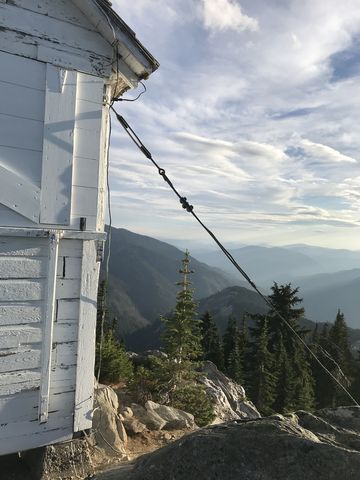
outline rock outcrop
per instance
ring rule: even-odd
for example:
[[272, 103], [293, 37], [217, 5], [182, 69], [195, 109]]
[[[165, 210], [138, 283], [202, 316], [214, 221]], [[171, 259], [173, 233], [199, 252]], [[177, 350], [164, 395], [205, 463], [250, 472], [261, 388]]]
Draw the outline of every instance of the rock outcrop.
[[246, 399], [245, 391], [243, 387], [230, 379], [224, 374], [210, 361], [204, 362], [203, 370], [206, 376], [200, 379], [201, 383], [205, 386], [208, 394], [212, 400], [214, 407], [214, 411], [216, 418], [213, 423], [221, 423], [225, 421], [234, 420], [244, 418], [259, 418], [260, 414], [252, 403]]
[[127, 406], [121, 413], [121, 418], [129, 434], [134, 434], [142, 432], [146, 428], [151, 431], [168, 430], [183, 430], [195, 428], [194, 416], [188, 413], [169, 406], [162, 405], [151, 401], [147, 401], [144, 407], [135, 403], [131, 404], [131, 408]]
[[286, 416], [278, 415], [272, 417], [235, 421], [198, 430], [163, 448], [138, 460], [135, 466], [126, 478], [128, 480], [185, 480], [192, 478], [199, 480], [232, 480], [236, 479], [249, 480], [358, 480], [360, 469], [360, 407], [320, 411], [315, 414], [300, 412]]
[[121, 458], [126, 456], [126, 449], [127, 435], [125, 429], [118, 412], [119, 406], [118, 396], [112, 388], [103, 385], [99, 385], [95, 392], [94, 412], [93, 421], [93, 429], [97, 445], [107, 453], [112, 456], [115, 454]]

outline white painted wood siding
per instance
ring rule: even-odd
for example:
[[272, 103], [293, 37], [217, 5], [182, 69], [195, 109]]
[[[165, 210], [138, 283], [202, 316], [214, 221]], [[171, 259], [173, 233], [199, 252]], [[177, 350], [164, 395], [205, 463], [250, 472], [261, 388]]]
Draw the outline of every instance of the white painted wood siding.
[[104, 80], [94, 76], [68, 71], [54, 66], [0, 52], [0, 83], [0, 226], [31, 227], [38, 225], [45, 227], [59, 226], [79, 230], [81, 217], [86, 217], [86, 229], [92, 231], [103, 229], [103, 217], [105, 189], [99, 173], [105, 169], [107, 141], [106, 120], [108, 109], [103, 106]]
[[0, 49], [7, 52], [60, 66], [60, 67], [72, 69], [99, 76], [110, 77], [113, 50], [110, 44], [97, 32], [89, 21], [70, 0], [13, 0], [8, 4], [0, 3]]
[[[2, 237], [0, 239], [0, 455], [31, 448], [72, 438], [74, 428], [74, 420], [79, 328], [78, 324], [80, 300], [83, 251], [82, 240], [60, 239], [56, 279], [55, 320], [53, 326], [52, 351], [49, 391], [48, 420], [40, 425], [38, 413], [40, 398], [41, 375], [44, 347], [44, 322], [49, 250], [47, 238]], [[93, 378], [88, 366], [83, 373]], [[96, 289], [93, 293], [96, 299]]]

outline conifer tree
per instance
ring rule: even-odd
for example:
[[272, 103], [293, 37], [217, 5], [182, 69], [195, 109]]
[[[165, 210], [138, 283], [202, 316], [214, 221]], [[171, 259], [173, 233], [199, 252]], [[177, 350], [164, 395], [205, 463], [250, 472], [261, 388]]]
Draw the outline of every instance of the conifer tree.
[[294, 410], [294, 387], [295, 383], [294, 372], [291, 361], [283, 343], [282, 335], [279, 336], [278, 344], [275, 349], [275, 354], [274, 363], [276, 367], [277, 375], [275, 399], [273, 409], [277, 412], [282, 413], [286, 413]]
[[352, 396], [356, 399], [359, 404], [360, 402], [360, 351], [358, 351], [357, 359], [354, 362], [354, 372], [353, 381], [351, 387], [351, 392]]
[[298, 343], [298, 341], [289, 327], [285, 323], [282, 318], [284, 318], [300, 336], [304, 336], [309, 332], [299, 326], [299, 319], [304, 316], [304, 307], [295, 307], [302, 302], [302, 298], [298, 297], [297, 294], [300, 288], [292, 288], [291, 283], [279, 286], [275, 281], [274, 284], [271, 288], [272, 292], [269, 296], [269, 298], [275, 308], [271, 309], [270, 310], [267, 315], [268, 319], [268, 326], [271, 346], [278, 343], [281, 336], [288, 354]]
[[132, 386], [134, 393], [143, 401], [150, 399], [163, 403], [172, 405], [193, 414], [198, 425], [204, 425], [210, 422], [214, 417], [214, 408], [204, 386], [195, 381], [200, 375], [198, 371], [199, 360], [202, 356], [200, 323], [197, 318], [196, 305], [193, 299], [193, 291], [188, 277], [192, 272], [189, 268], [190, 260], [188, 251], [186, 251], [182, 262], [182, 267], [179, 272], [183, 278], [178, 284], [181, 288], [176, 297], [176, 305], [173, 313], [167, 317], [161, 317], [164, 324], [164, 331], [162, 337], [164, 342], [166, 357], [150, 357], [151, 369], [142, 368], [138, 371]]
[[334, 323], [332, 327], [330, 328], [329, 333], [330, 348], [332, 349], [332, 355], [334, 359], [339, 365], [341, 369], [346, 373], [344, 374], [350, 374], [353, 359], [350, 347], [348, 335], [348, 328], [345, 319], [344, 315], [339, 309]]
[[[315, 400], [317, 408], [323, 408], [332, 406], [334, 387], [333, 382], [325, 371], [314, 358], [311, 361], [311, 367], [315, 384]], [[326, 322], [322, 328], [320, 333], [316, 332], [313, 332], [311, 346], [312, 350], [321, 361], [324, 366], [331, 372], [334, 366], [330, 359], [329, 346], [329, 330], [328, 325]]]
[[202, 339], [201, 342], [203, 354], [203, 359], [208, 360], [214, 363], [220, 370], [224, 370], [224, 361], [222, 347], [217, 326], [212, 317], [208, 311], [203, 314], [201, 318], [201, 335]]
[[[344, 315], [340, 310], [338, 310], [334, 324], [330, 327], [328, 338], [328, 350], [331, 356], [332, 364], [330, 370], [345, 387], [349, 387], [351, 382], [350, 381], [353, 365], [353, 359], [349, 344], [348, 331]], [[331, 403], [333, 407], [341, 404], [347, 400], [342, 390], [332, 382], [332, 396]]]
[[309, 411], [313, 410], [315, 403], [315, 384], [311, 369], [310, 362], [303, 346], [299, 344], [294, 351], [293, 363], [294, 369], [294, 390], [293, 403], [295, 410], [299, 409]]
[[109, 313], [106, 304], [106, 293], [107, 287], [105, 281], [101, 281], [99, 285], [98, 293], [96, 335], [96, 347], [95, 370], [95, 374], [101, 382], [110, 383], [115, 383], [121, 381], [130, 381], [133, 377], [133, 366], [126, 352], [124, 344], [115, 338], [116, 317], [110, 322]]
[[237, 383], [243, 383], [243, 370], [244, 352], [240, 334], [236, 321], [233, 317], [229, 317], [228, 324], [223, 339], [224, 359], [225, 373]]
[[201, 340], [200, 325], [196, 315], [196, 304], [193, 299], [193, 291], [188, 277], [192, 273], [189, 269], [190, 260], [188, 251], [186, 251], [182, 263], [182, 269], [179, 271], [182, 275], [182, 280], [177, 284], [182, 287], [176, 296], [177, 300], [174, 312], [168, 317], [163, 317], [164, 327], [163, 339], [166, 353], [171, 361], [178, 365], [178, 371], [187, 369], [189, 365], [180, 366], [183, 364], [198, 359], [201, 354]]
[[264, 415], [268, 415], [274, 412], [273, 407], [275, 399], [275, 392], [277, 379], [274, 370], [274, 357], [269, 350], [269, 341], [267, 321], [266, 317], [262, 317], [257, 320], [256, 325], [252, 330], [254, 338], [252, 353], [252, 362], [253, 368], [252, 373], [252, 377], [250, 386], [251, 398], [259, 410]]
[[238, 334], [238, 330], [236, 321], [234, 317], [229, 317], [227, 325], [227, 327], [223, 336], [223, 351], [225, 368], [225, 370], [228, 363], [230, 354], [233, 349], [234, 349], [235, 339], [236, 338]]
[[283, 404], [286, 409], [290, 406], [300, 409], [310, 410], [313, 408], [315, 396], [314, 389], [314, 383], [310, 366], [304, 347], [295, 336], [293, 332], [286, 324], [283, 320], [284, 318], [297, 334], [304, 338], [308, 331], [300, 327], [299, 320], [304, 314], [304, 308], [297, 305], [303, 301], [298, 295], [299, 288], [292, 288], [291, 283], [280, 286], [275, 282], [272, 288], [272, 293], [269, 298], [274, 306], [268, 314], [269, 322], [270, 349], [274, 354], [282, 341], [289, 361], [287, 366], [288, 374], [291, 379], [293, 396], [291, 400], [287, 399], [288, 405]]
[[[273, 306], [266, 315], [250, 315], [258, 322], [264, 322], [267, 318], [268, 332], [268, 348], [273, 357], [271, 371], [274, 377], [278, 377], [277, 383], [278, 387], [274, 402], [273, 408], [282, 411], [287, 411], [293, 408], [312, 409], [314, 402], [314, 385], [310, 363], [306, 356], [304, 347], [293, 332], [304, 338], [308, 331], [300, 327], [299, 320], [304, 314], [304, 308], [297, 306], [303, 300], [298, 297], [298, 288], [292, 288], [291, 283], [279, 286], [275, 281], [269, 298]], [[256, 339], [258, 335], [255, 329], [251, 329]]]

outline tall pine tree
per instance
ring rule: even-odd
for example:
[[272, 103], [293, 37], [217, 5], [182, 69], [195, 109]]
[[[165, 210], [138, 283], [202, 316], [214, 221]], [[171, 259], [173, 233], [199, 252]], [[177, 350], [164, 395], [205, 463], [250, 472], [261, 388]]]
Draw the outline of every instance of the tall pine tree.
[[251, 398], [259, 410], [264, 415], [268, 415], [274, 412], [273, 408], [276, 392], [276, 385], [277, 379], [274, 370], [274, 357], [269, 348], [269, 339], [267, 317], [257, 318], [256, 327], [252, 328], [252, 332], [254, 339], [251, 358], [252, 368], [252, 375], [250, 383], [250, 390]]
[[196, 304], [193, 299], [193, 292], [189, 278], [191, 272], [189, 268], [190, 260], [188, 251], [186, 250], [180, 271], [182, 279], [178, 284], [181, 288], [176, 297], [177, 300], [174, 312], [168, 317], [161, 317], [164, 324], [164, 331], [162, 336], [166, 352], [170, 363], [174, 370], [174, 376], [176, 383], [181, 381], [190, 376], [195, 370], [196, 364], [193, 362], [201, 356], [201, 339], [200, 324], [197, 318], [196, 311]]
[[[298, 288], [293, 288], [290, 283], [285, 285], [279, 285], [275, 282], [271, 289], [272, 293], [269, 297], [273, 306], [266, 315], [250, 315], [258, 322], [267, 320], [268, 349], [272, 357], [271, 372], [276, 380], [276, 394], [274, 398], [274, 404], [270, 406], [275, 410], [284, 412], [296, 408], [310, 410], [314, 407], [314, 384], [309, 360], [306, 355], [305, 349], [294, 333], [295, 332], [304, 339], [308, 331], [300, 327], [299, 320], [304, 314], [304, 308], [298, 306], [302, 300], [298, 295]], [[256, 348], [256, 338], [260, 335], [255, 329], [251, 329], [255, 335], [254, 348]]]
[[203, 360], [208, 360], [214, 363], [220, 370], [224, 370], [224, 362], [222, 346], [217, 326], [210, 313], [207, 310], [202, 316], [200, 320], [201, 334], [201, 342], [203, 354]]
[[223, 337], [223, 344], [225, 373], [237, 383], [243, 383], [244, 378], [243, 378], [244, 346], [242, 340], [236, 321], [233, 317], [229, 317], [228, 324]]

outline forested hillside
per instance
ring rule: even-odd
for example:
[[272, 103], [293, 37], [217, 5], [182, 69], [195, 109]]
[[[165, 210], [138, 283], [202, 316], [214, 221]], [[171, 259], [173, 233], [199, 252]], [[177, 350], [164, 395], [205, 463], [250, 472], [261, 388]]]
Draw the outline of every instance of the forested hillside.
[[[170, 245], [147, 236], [139, 235], [126, 230], [113, 228], [110, 265], [108, 298], [109, 316], [116, 319], [116, 330], [119, 337], [125, 337], [131, 348], [138, 350], [159, 346], [160, 315], [168, 313], [174, 307], [177, 288], [179, 264], [183, 254], [180, 250]], [[300, 287], [300, 293], [305, 309], [305, 322], [312, 326], [314, 322], [333, 323], [339, 308], [344, 314], [348, 325], [355, 329], [350, 331], [350, 337], [352, 344], [360, 340], [356, 328], [360, 326], [360, 297], [357, 293], [360, 289], [360, 268], [330, 273], [319, 273], [308, 276], [297, 275], [298, 282], [292, 285]], [[240, 322], [246, 313], [264, 313], [266, 306], [261, 298], [254, 292], [244, 286], [244, 282], [216, 268], [211, 267], [192, 258], [191, 267], [195, 273], [192, 277], [195, 298], [199, 304], [198, 309], [200, 315], [207, 310], [212, 312], [219, 328], [223, 333], [230, 315], [234, 316]], [[274, 253], [273, 265], [280, 263], [283, 271], [287, 265], [283, 258], [292, 258], [292, 265], [297, 273], [296, 266], [304, 262], [301, 272], [310, 266], [313, 268], [327, 260], [332, 251], [328, 249], [306, 249], [302, 246], [300, 252], [291, 252], [292, 248], [287, 249], [267, 249], [260, 247], [256, 249], [241, 249], [251, 253], [247, 262], [253, 261], [256, 266], [260, 264], [254, 252], [262, 252], [262, 259], [270, 252]], [[335, 257], [344, 254], [344, 264], [358, 258], [356, 252], [334, 251]], [[303, 250], [313, 256], [319, 254], [321, 261], [308, 256], [312, 261], [303, 258]], [[279, 284], [285, 283], [285, 279], [273, 277]], [[268, 283], [265, 292], [270, 290], [272, 283]], [[272, 274], [282, 276], [273, 269]], [[285, 251], [287, 257], [282, 257]]]
[[[112, 228], [111, 243], [111, 256], [109, 266], [109, 283], [108, 300], [109, 316], [117, 318], [117, 330], [120, 335], [126, 335], [152, 323], [158, 319], [160, 315], [169, 311], [174, 307], [177, 288], [179, 265], [184, 252], [168, 244], [146, 236], [136, 234], [124, 229]], [[228, 286], [238, 283], [229, 275], [192, 258], [192, 268], [196, 273], [193, 279], [196, 298], [206, 297]]]

